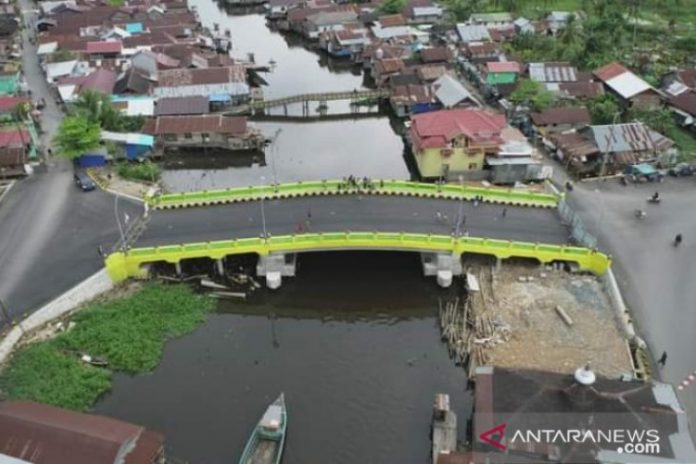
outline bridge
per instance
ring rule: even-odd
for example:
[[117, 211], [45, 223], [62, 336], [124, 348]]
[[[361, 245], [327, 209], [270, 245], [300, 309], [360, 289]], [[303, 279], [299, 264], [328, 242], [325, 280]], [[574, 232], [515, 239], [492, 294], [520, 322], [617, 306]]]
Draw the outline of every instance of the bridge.
[[341, 181], [326, 181], [167, 195], [150, 198], [146, 226], [139, 229], [137, 235], [129, 238], [129, 246], [113, 253], [106, 259], [106, 266], [115, 281], [146, 275], [150, 263], [171, 263], [179, 273], [184, 260], [207, 258], [218, 272], [223, 272], [226, 257], [250, 253], [258, 255], [257, 273], [265, 277], [270, 288], [278, 288], [283, 276], [294, 276], [296, 254], [301, 252], [348, 250], [396, 250], [421, 253], [425, 275], [435, 275], [442, 286], [450, 285], [453, 276], [462, 273], [460, 255], [468, 253], [488, 255], [500, 260], [514, 257], [535, 259], [544, 263], [559, 262], [572, 263], [580, 269], [600, 274], [608, 269], [610, 258], [596, 251], [567, 245], [568, 231], [560, 221], [556, 209], [540, 207], [559, 200], [554, 195], [483, 188], [487, 193], [474, 195], [465, 187], [389, 181], [372, 189], [341, 186]]
[[369, 101], [387, 98], [390, 94], [385, 90], [354, 90], [350, 91], [344, 91], [313, 93], [309, 93], [273, 99], [253, 100], [248, 104], [248, 109], [252, 115], [258, 112], [262, 112], [268, 109], [278, 107], [284, 107], [287, 114], [287, 105], [297, 103], [302, 103], [303, 115], [310, 115], [309, 106], [309, 102], [317, 102], [322, 105], [329, 101], [344, 100], [349, 100], [353, 103], [358, 103], [361, 101]]

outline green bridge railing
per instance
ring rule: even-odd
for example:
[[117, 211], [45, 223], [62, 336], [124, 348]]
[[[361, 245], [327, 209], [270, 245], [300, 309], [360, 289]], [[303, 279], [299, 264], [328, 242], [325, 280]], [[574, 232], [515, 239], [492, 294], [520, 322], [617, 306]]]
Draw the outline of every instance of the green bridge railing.
[[146, 198], [147, 203], [153, 208], [175, 208], [200, 206], [258, 200], [307, 196], [355, 194], [396, 195], [454, 199], [464, 198], [470, 200], [478, 196], [486, 202], [535, 207], [555, 208], [563, 197], [560, 195], [491, 187], [473, 187], [464, 185], [423, 183], [400, 180], [372, 180], [367, 187], [358, 181], [359, 187], [353, 187], [341, 180], [326, 180], [255, 186], [159, 195]]
[[611, 258], [602, 253], [585, 248], [469, 237], [456, 238], [451, 236], [403, 233], [363, 232], [305, 234], [271, 237], [267, 239], [253, 238], [131, 249], [126, 252], [116, 252], [106, 258], [106, 267], [112, 279], [117, 283], [131, 277], [144, 277], [146, 272], [143, 268], [144, 264], [159, 262], [177, 263], [184, 259], [203, 258], [220, 259], [229, 255], [251, 253], [266, 255], [271, 253], [363, 249], [388, 249], [414, 251], [449, 252], [457, 254], [470, 253], [490, 255], [503, 259], [515, 257], [534, 258], [543, 263], [563, 261], [576, 263], [580, 269], [600, 275], [607, 271], [611, 263]]

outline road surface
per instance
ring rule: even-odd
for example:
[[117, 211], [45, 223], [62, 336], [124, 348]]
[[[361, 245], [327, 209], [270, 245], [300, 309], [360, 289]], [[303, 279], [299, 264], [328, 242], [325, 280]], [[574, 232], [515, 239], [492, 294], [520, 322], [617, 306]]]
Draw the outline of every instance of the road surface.
[[[616, 181], [578, 183], [568, 199], [583, 218], [589, 230], [599, 238], [600, 249], [611, 252], [614, 257], [614, 269], [624, 297], [631, 310], [641, 336], [647, 341], [655, 359], [666, 350], [668, 356], [666, 367], [658, 372], [662, 379], [676, 385], [696, 368], [696, 178], [668, 179], [662, 183], [623, 187]], [[691, 419], [691, 436], [695, 436], [694, 423], [696, 416], [696, 384], [678, 394]], [[645, 200], [657, 190], [663, 199], [661, 205], [649, 205]], [[684, 234], [684, 241], [678, 249], [671, 245], [676, 233]], [[639, 208], [647, 211], [647, 217], [641, 221], [634, 217], [634, 210]]]
[[[547, 243], [566, 243], [568, 232], [561, 223], [555, 210], [479, 204], [476, 208], [471, 201], [373, 196], [338, 196], [334, 197], [311, 197], [277, 200], [270, 200], [205, 207], [155, 211], [146, 230], [134, 246], [153, 246], [262, 236], [264, 228], [263, 206], [266, 231], [272, 235], [283, 235], [305, 231], [314, 232], [367, 231], [451, 234], [455, 231], [460, 205], [463, 219], [461, 229], [473, 236]], [[437, 211], [441, 213], [442, 220], [438, 220]]]

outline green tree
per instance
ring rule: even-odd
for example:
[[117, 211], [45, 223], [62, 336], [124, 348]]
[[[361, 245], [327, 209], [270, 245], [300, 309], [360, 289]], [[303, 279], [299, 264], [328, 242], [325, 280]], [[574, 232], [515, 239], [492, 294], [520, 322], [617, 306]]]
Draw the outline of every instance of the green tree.
[[550, 106], [554, 100], [553, 94], [546, 89], [541, 83], [528, 79], [522, 79], [518, 84], [515, 91], [510, 94], [509, 100], [516, 104], [528, 106], [537, 111], [542, 111]]
[[63, 120], [54, 139], [54, 143], [57, 149], [58, 155], [71, 159], [75, 158], [100, 145], [100, 137], [101, 131], [98, 122], [91, 120], [84, 115], [77, 115], [75, 116], [67, 116]]
[[379, 12], [386, 14], [394, 14], [401, 13], [406, 5], [406, 0], [385, 0], [379, 8]]
[[615, 98], [608, 94], [607, 94], [596, 97], [588, 103], [588, 108], [591, 114], [592, 119], [592, 123], [597, 125], [604, 124], [611, 124], [615, 120], [616, 116], [620, 112], [620, 108]]
[[669, 134], [674, 126], [674, 121], [672, 113], [668, 110], [662, 109], [663, 110], [644, 111], [632, 110], [627, 113], [626, 118], [626, 122], [638, 121], [642, 122], [661, 134]]
[[92, 121], [98, 121], [101, 127], [106, 130], [115, 131], [120, 131], [124, 130], [124, 126], [133, 126], [126, 121], [126, 117], [119, 112], [112, 103], [110, 96], [93, 90], [88, 90], [81, 93], [79, 98], [74, 104], [74, 113], [85, 116]]

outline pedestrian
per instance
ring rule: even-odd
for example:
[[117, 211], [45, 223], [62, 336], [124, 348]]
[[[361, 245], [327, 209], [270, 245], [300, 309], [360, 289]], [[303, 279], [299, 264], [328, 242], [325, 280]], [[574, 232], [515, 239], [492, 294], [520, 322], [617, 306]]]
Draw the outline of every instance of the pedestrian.
[[52, 156], [52, 150], [53, 149], [49, 148], [47, 150], [49, 157]]
[[507, 213], [507, 209], [505, 206], [502, 211], [502, 217], [505, 218]]
[[98, 252], [99, 256], [103, 258], [105, 255], [102, 245], [98, 245]]
[[665, 367], [667, 358], [667, 354], [664, 350], [660, 358], [658, 359], [657, 364], [661, 366], [661, 367]]
[[312, 215], [311, 210], [308, 210], [307, 213], [307, 219], [310, 220], [312, 219]]
[[437, 211], [436, 212], [436, 218], [438, 222], [441, 222], [442, 220], [442, 214], [439, 210]]

